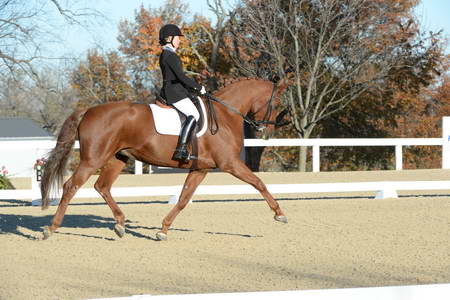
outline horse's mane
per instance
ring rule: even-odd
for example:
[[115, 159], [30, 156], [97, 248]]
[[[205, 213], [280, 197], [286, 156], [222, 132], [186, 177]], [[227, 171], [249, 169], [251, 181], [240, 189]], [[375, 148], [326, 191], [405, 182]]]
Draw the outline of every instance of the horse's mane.
[[256, 77], [240, 77], [236, 78], [226, 79], [224, 85], [217, 90], [215, 91], [218, 93], [220, 93], [228, 89], [233, 85], [239, 83], [243, 81], [249, 81], [254, 80], [259, 81], [272, 82], [268, 80]]
[[224, 87], [225, 87], [231, 84], [242, 81], [247, 80], [263, 80], [263, 79], [255, 77], [239, 77], [235, 78], [230, 78], [225, 80], [225, 82]]

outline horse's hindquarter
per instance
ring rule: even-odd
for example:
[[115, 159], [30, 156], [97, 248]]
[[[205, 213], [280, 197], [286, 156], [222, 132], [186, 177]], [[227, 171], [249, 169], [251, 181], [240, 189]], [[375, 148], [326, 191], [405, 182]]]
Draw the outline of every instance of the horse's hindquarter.
[[128, 102], [114, 102], [93, 107], [87, 110], [78, 128], [79, 134], [80, 146], [84, 152], [92, 148], [98, 150], [101, 148], [108, 152], [116, 152], [121, 149], [126, 148], [133, 148], [140, 147], [148, 138], [150, 132], [154, 132], [154, 128], [151, 113], [147, 105], [135, 104]]
[[139, 148], [152, 142], [153, 137], [156, 133], [152, 114], [150, 109], [148, 105], [144, 104], [132, 104], [124, 116], [123, 125], [121, 129], [122, 141], [123, 146], [129, 148]]

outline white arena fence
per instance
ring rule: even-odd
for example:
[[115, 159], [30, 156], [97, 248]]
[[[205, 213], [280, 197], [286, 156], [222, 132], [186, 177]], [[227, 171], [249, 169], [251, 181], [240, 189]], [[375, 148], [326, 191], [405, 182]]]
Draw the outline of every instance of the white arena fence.
[[450, 284], [429, 284], [425, 285], [394, 286], [376, 287], [347, 288], [337, 289], [305, 290], [276, 291], [235, 293], [193, 294], [167, 295], [137, 295], [126, 297], [88, 299], [91, 300], [246, 300], [250, 299], [267, 300], [275, 299], [294, 300], [362, 300], [422, 300], [426, 299], [439, 300], [446, 300], [450, 298]]
[[[450, 168], [450, 117], [443, 117], [443, 138], [393, 138], [383, 139], [379, 138], [367, 139], [271, 139], [267, 140], [257, 139], [244, 139], [244, 146], [249, 147], [272, 146], [270, 147], [289, 146], [293, 147], [305, 146], [313, 148], [313, 172], [320, 172], [320, 147], [365, 146], [391, 146], [395, 148], [396, 170], [402, 170], [403, 160], [403, 146], [442, 146], [442, 168]], [[375, 198], [386, 198], [397, 197], [397, 191], [402, 190], [412, 191], [417, 190], [450, 190], [450, 181], [402, 181], [394, 182], [380, 181], [378, 182], [329, 183], [305, 184], [271, 184], [267, 185], [269, 191], [273, 194], [287, 194], [337, 192], [376, 192]], [[152, 196], [171, 196], [168, 203], [176, 203], [182, 186], [124, 187], [113, 187], [111, 192], [114, 197]], [[196, 191], [195, 195], [244, 195], [259, 194], [259, 192], [250, 185], [200, 185]], [[42, 158], [56, 145], [56, 141], [0, 141], [0, 150], [29, 149], [34, 149], [36, 159]], [[39, 174], [35, 171], [31, 179], [32, 189], [0, 190], [0, 199], [28, 199], [35, 200], [40, 199], [40, 194], [38, 178]], [[99, 197], [98, 193], [92, 188], [84, 188], [77, 191], [76, 198], [86, 198]], [[142, 174], [142, 162], [135, 162], [135, 174]], [[79, 148], [78, 141], [74, 148]], [[38, 204], [38, 200], [32, 203]]]

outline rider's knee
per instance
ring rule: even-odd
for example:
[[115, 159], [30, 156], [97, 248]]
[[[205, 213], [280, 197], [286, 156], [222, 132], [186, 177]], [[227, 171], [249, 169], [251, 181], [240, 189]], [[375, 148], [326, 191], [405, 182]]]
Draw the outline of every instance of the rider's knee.
[[192, 111], [191, 115], [195, 118], [196, 121], [199, 121], [200, 115], [198, 111]]

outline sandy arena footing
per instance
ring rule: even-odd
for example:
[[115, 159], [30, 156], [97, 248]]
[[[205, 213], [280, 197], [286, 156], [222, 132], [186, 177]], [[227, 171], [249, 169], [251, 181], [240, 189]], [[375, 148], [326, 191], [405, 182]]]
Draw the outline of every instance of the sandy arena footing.
[[[154, 197], [124, 198], [117, 199], [127, 218], [125, 238], [119, 239], [113, 231], [114, 223], [110, 209], [101, 199], [74, 199], [69, 207], [62, 227], [49, 240], [41, 241], [42, 227], [49, 224], [57, 207], [44, 211], [19, 200], [0, 200], [0, 242], [2, 253], [0, 261], [0, 299], [79, 299], [113, 297], [146, 294], [156, 295], [170, 294], [271, 291], [450, 283], [450, 190], [418, 197], [406, 194], [398, 199], [373, 200], [372, 195], [290, 195], [279, 202], [289, 219], [288, 225], [275, 222], [267, 204], [258, 197], [246, 197], [248, 201], [226, 201], [206, 196], [195, 200], [217, 200], [210, 202], [195, 202], [187, 207], [176, 220], [166, 242], [155, 241], [155, 235], [171, 206]], [[296, 174], [292, 173], [258, 174], [267, 183], [296, 183], [395, 180], [448, 180], [445, 170], [426, 170], [428, 171], [346, 172]], [[143, 184], [181, 184], [185, 175], [163, 175], [121, 176], [118, 186], [139, 182]], [[228, 175], [217, 173], [204, 180], [206, 184], [222, 184], [239, 183]]]

